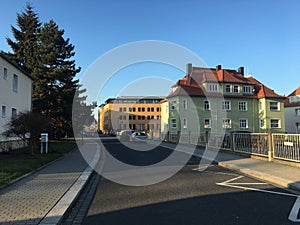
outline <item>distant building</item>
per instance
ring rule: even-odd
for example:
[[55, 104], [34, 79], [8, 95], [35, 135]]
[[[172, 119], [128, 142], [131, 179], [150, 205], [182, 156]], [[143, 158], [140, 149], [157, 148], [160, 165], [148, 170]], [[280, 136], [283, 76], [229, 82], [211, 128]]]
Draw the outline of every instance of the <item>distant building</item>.
[[288, 133], [292, 133], [299, 134], [300, 132], [300, 87], [297, 88], [297, 89], [290, 94], [289, 94], [284, 103], [285, 109], [285, 124], [286, 132]]
[[152, 135], [159, 137], [160, 133], [160, 129], [161, 109], [160, 101], [166, 97], [154, 96], [148, 96], [150, 97], [142, 96], [122, 96], [120, 97], [107, 99], [105, 103], [101, 105], [98, 113], [99, 121], [98, 125], [98, 129], [104, 132], [112, 130], [118, 131], [119, 130], [125, 130], [130, 129], [138, 131], [143, 131], [148, 132]]
[[1, 109], [0, 126], [0, 140], [6, 140], [1, 134], [7, 129], [6, 126], [11, 120], [15, 118], [19, 112], [30, 111], [32, 107], [32, 90], [33, 78], [27, 73], [18, 66], [5, 57], [4, 55], [0, 53], [0, 105]]
[[192, 64], [187, 64], [187, 68], [186, 75], [172, 86], [172, 90], [167, 97], [169, 110], [168, 127], [168, 133], [173, 134], [205, 133], [207, 136], [212, 130], [222, 132], [229, 133], [233, 131], [252, 132], [285, 132], [284, 103], [285, 97], [277, 94], [272, 90], [251, 76], [245, 76], [243, 67], [238, 68], [238, 70], [224, 69], [219, 65], [215, 68], [205, 68], [193, 67]]

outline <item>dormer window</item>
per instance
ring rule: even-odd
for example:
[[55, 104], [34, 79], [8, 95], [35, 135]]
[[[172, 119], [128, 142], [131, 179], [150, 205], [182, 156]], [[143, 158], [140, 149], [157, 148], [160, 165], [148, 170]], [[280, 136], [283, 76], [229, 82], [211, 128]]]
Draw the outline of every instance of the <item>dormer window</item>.
[[207, 86], [207, 91], [210, 92], [218, 92], [219, 91], [219, 87], [218, 83], [208, 83]]
[[253, 90], [251, 86], [243, 86], [243, 93], [246, 94], [252, 94], [252, 90]]
[[239, 86], [238, 85], [234, 85], [233, 88], [233, 92], [235, 93], [239, 93], [240, 91], [239, 90]]

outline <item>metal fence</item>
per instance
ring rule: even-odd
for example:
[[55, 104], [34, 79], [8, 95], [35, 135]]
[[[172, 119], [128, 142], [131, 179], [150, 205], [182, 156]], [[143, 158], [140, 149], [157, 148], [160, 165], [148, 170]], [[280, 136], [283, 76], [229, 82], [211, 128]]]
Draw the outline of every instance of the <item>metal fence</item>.
[[264, 133], [234, 133], [233, 136], [233, 151], [238, 152], [254, 155], [264, 156], [267, 157], [268, 155], [268, 134]]
[[208, 145], [210, 147], [232, 151], [251, 155], [255, 155], [264, 157], [268, 157], [270, 162], [273, 159], [277, 159], [298, 162], [300, 162], [300, 134], [283, 134], [251, 133], [243, 133], [219, 134], [207, 134], [209, 133], [193, 134], [168, 133], [164, 135], [165, 140], [176, 143], [189, 144], [195, 145], [202, 146]]
[[272, 134], [272, 140], [273, 154], [273, 158], [287, 160], [291, 161], [300, 162], [300, 135], [294, 134]]

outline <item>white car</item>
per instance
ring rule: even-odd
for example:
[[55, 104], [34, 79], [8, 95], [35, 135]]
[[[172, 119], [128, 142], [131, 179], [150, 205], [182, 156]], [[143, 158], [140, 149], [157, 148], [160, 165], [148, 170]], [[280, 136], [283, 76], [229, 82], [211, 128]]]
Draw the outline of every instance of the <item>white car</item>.
[[131, 141], [136, 142], [146, 142], [147, 138], [147, 137], [146, 133], [142, 132], [133, 132], [131, 136]]

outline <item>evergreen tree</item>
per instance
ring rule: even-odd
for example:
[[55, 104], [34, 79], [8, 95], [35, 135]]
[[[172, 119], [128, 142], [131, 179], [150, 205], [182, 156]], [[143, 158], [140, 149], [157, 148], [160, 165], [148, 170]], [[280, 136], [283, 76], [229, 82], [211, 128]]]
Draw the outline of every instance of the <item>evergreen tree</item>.
[[5, 55], [20, 66], [25, 70], [31, 74], [32, 74], [35, 66], [37, 53], [36, 55], [37, 40], [37, 36], [40, 30], [41, 24], [39, 21], [38, 15], [34, 12], [32, 6], [28, 3], [27, 3], [25, 12], [21, 13], [22, 14], [17, 13], [17, 24], [20, 29], [18, 29], [11, 25], [13, 35], [15, 39], [15, 41], [7, 37], [7, 42], [13, 51], [13, 53], [4, 53]]
[[38, 48], [37, 48], [39, 57], [37, 63], [38, 67], [35, 72], [39, 80], [36, 80], [33, 98], [34, 103], [33, 106], [35, 111], [39, 111], [51, 117], [51, 121], [50, 122], [54, 131], [55, 131], [54, 135], [59, 138], [63, 134], [70, 130], [72, 117], [72, 104], [78, 83], [78, 80], [74, 80], [77, 73], [80, 72], [80, 68], [76, 68], [75, 61], [71, 59], [75, 54], [73, 45], [69, 43], [69, 39], [64, 39], [64, 30], [59, 29], [57, 24], [52, 20], [44, 24], [38, 37]]

